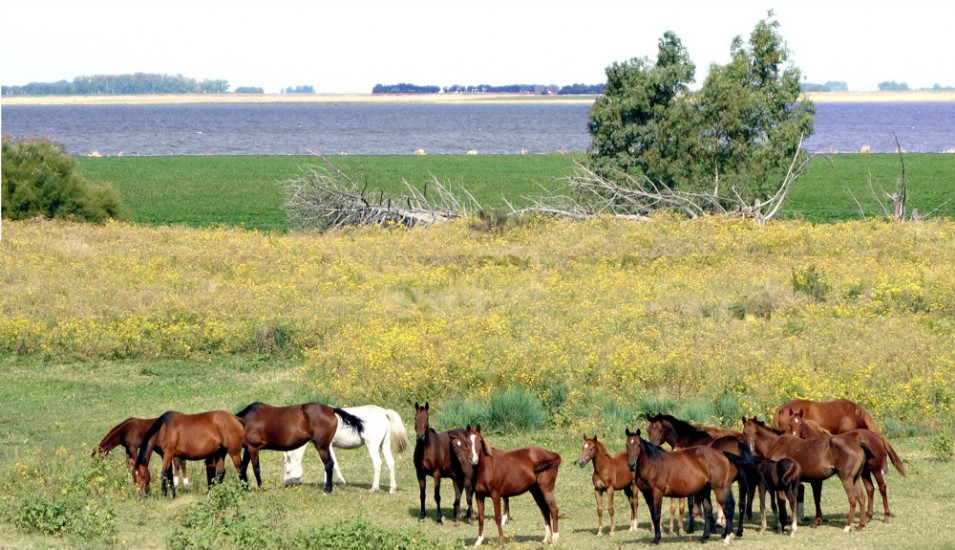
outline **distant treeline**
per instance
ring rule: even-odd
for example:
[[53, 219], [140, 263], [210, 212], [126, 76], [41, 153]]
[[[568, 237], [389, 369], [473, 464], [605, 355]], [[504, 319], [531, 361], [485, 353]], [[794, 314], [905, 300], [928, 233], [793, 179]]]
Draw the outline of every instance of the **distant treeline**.
[[804, 83], [800, 84], [801, 91], [814, 92], [845, 91], [848, 91], [848, 87], [846, 82], [838, 81], [829, 81], [824, 84], [812, 83]]
[[142, 94], [191, 93], [223, 93], [228, 91], [229, 83], [225, 80], [206, 80], [200, 81], [180, 75], [175, 76], [151, 73], [137, 73], [133, 74], [78, 76], [70, 82], [65, 80], [49, 83], [34, 82], [25, 85], [3, 86], [0, 94], [5, 95], [119, 95]]
[[523, 84], [516, 84], [500, 86], [494, 86], [486, 84], [472, 85], [456, 85], [442, 87], [431, 85], [421, 86], [408, 83], [400, 83], [388, 85], [378, 84], [372, 89], [372, 94], [403, 93], [401, 94], [424, 93], [511, 93], [547, 95], [551, 94], [602, 94], [606, 84], [589, 85], [585, 84], [576, 84], [559, 87], [555, 85]]

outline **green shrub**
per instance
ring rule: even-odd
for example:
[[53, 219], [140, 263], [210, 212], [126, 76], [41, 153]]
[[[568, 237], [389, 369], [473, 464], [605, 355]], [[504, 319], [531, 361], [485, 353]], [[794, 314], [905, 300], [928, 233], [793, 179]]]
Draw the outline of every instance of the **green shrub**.
[[513, 387], [503, 392], [496, 392], [491, 394], [486, 405], [486, 426], [495, 430], [531, 430], [543, 427], [545, 420], [544, 407], [538, 399], [525, 389], [520, 387]]
[[46, 139], [37, 139], [14, 141], [5, 136], [2, 141], [2, 218], [25, 219], [41, 216], [51, 218], [70, 218], [83, 221], [104, 222], [109, 219], [125, 219], [125, 214], [118, 194], [109, 184], [91, 184], [83, 178], [74, 159], [65, 152], [62, 146]]
[[794, 292], [802, 292], [809, 296], [816, 302], [825, 302], [831, 287], [831, 286], [825, 273], [817, 268], [815, 264], [811, 264], [800, 270], [793, 269], [791, 279], [792, 288]]
[[370, 523], [362, 518], [333, 525], [324, 525], [317, 528], [298, 533], [281, 546], [289, 548], [296, 548], [326, 550], [349, 550], [371, 548], [384, 548], [396, 550], [410, 550], [442, 548], [438, 542], [422, 534], [417, 529], [389, 530]]
[[458, 399], [446, 402], [436, 409], [434, 415], [433, 426], [436, 430], [441, 431], [456, 428], [463, 428], [469, 424], [475, 424], [484, 422], [486, 417], [485, 407], [473, 402]]
[[955, 456], [955, 440], [949, 432], [943, 430], [936, 434], [932, 439], [931, 446], [934, 456], [941, 461], [951, 461]]

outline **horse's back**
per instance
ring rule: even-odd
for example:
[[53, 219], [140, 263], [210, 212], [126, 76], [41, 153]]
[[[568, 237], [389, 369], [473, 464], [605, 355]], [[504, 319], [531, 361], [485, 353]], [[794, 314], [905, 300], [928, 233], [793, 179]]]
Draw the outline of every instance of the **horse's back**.
[[805, 419], [812, 420], [819, 426], [835, 434], [861, 428], [867, 428], [879, 434], [878, 427], [872, 416], [861, 406], [847, 399], [838, 399], [824, 402], [801, 399], [796, 399], [779, 406], [774, 417], [774, 424], [777, 429], [787, 430], [791, 428], [790, 420], [793, 413], [801, 411]]

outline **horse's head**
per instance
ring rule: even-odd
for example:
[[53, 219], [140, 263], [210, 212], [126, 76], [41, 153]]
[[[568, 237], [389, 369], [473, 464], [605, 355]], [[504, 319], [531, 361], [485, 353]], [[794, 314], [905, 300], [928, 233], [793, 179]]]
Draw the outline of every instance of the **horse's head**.
[[141, 498], [145, 498], [148, 493], [151, 476], [147, 464], [138, 464], [132, 471], [133, 480], [139, 492]]
[[641, 432], [639, 428], [634, 432], [630, 432], [629, 428], [625, 428], [626, 440], [626, 451], [628, 466], [631, 471], [636, 471], [638, 466], [641, 452]]
[[797, 411], [789, 410], [789, 427], [790, 425], [789, 433], [797, 437], [803, 437], [806, 424], [805, 421], [803, 412], [801, 409]]
[[657, 445], [662, 445], [665, 441], [672, 446], [676, 440], [676, 432], [672, 424], [661, 417], [652, 417], [646, 416], [649, 422], [647, 434], [647, 439]]
[[742, 417], [743, 431], [743, 440], [750, 450], [755, 453], [757, 443], [761, 435], [765, 436], [766, 433], [775, 433], [754, 416], [751, 418]]
[[597, 435], [594, 435], [592, 439], [583, 434], [583, 439], [584, 443], [582, 449], [581, 454], [579, 458], [578, 463], [581, 468], [585, 467], [589, 461], [593, 460], [598, 451], [598, 446]]
[[426, 402], [422, 407], [415, 401], [415, 427], [416, 437], [418, 441], [424, 441], [427, 432], [430, 428], [429, 421], [429, 402]]

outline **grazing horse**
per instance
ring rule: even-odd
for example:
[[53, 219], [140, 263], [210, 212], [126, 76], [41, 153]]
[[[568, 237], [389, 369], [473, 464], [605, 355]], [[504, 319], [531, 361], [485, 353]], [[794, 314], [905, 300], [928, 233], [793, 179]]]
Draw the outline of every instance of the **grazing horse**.
[[[379, 491], [381, 464], [381, 454], [383, 454], [390, 473], [390, 493], [396, 493], [395, 461], [390, 447], [394, 446], [398, 453], [404, 452], [408, 444], [407, 432], [400, 416], [396, 411], [372, 405], [342, 409], [363, 420], [364, 431], [360, 433], [352, 426], [339, 424], [334, 436], [329, 452], [334, 465], [334, 470], [342, 486], [346, 484], [334, 452], [334, 448], [350, 449], [365, 445], [371, 458], [374, 470], [374, 476], [370, 491]], [[284, 485], [288, 485], [300, 483], [302, 472], [302, 463], [307, 445], [284, 453], [285, 471]]]
[[[745, 513], [752, 519], [752, 505], [757, 488], [762, 480], [757, 470], [753, 454], [742, 441], [740, 432], [738, 438], [733, 430], [718, 429], [706, 430], [682, 420], [666, 414], [651, 415], [646, 413], [645, 418], [649, 422], [647, 430], [649, 441], [657, 445], [668, 444], [675, 450], [698, 446], [708, 446], [719, 451], [725, 451], [740, 457], [744, 465], [739, 472], [739, 511], [741, 515]], [[736, 535], [741, 537], [743, 526], [741, 519]], [[719, 515], [722, 520], [725, 511], [721, 509]], [[715, 435], [727, 432], [731, 435]], [[671, 524], [673, 507], [671, 504]]]
[[[126, 452], [128, 468], [133, 472], [133, 481], [137, 481], [134, 467], [139, 449], [142, 443], [144, 434], [158, 418], [138, 418], [130, 417], [113, 427], [102, 439], [93, 451], [92, 456], [109, 454], [116, 446], [122, 446]], [[181, 477], [183, 487], [189, 487], [189, 483], [185, 460], [176, 457], [173, 461], [173, 486], [179, 486]], [[157, 449], [157, 453], [161, 454], [161, 450]]]
[[614, 505], [614, 491], [623, 489], [630, 505], [631, 515], [629, 531], [637, 531], [637, 514], [639, 501], [635, 494], [635, 484], [633, 472], [629, 469], [625, 451], [615, 455], [611, 455], [604, 444], [598, 440], [597, 436], [590, 438], [584, 435], [584, 442], [578, 464], [583, 469], [588, 462], [592, 462], [594, 470], [592, 477], [597, 510], [598, 524], [596, 535], [601, 537], [603, 529], [603, 494], [608, 493], [608, 508], [610, 520], [610, 535], [615, 536]]
[[801, 465], [804, 480], [812, 486], [816, 512], [813, 527], [822, 523], [822, 514], [820, 505], [822, 482], [836, 474], [844, 486], [849, 502], [849, 509], [845, 531], [850, 531], [853, 525], [856, 503], [860, 506], [859, 530], [864, 527], [868, 518], [863, 509], [865, 496], [858, 484], [867, 458], [872, 454], [867, 445], [847, 437], [839, 435], [809, 440], [805, 440], [773, 429], [755, 418], [748, 419], [742, 418], [746, 442], [757, 455], [772, 460], [791, 458]]
[[[889, 522], [891, 513], [887, 497], [887, 490], [883, 473], [888, 470], [889, 460], [899, 473], [904, 477], [906, 472], [904, 464], [884, 436], [867, 429], [856, 429], [839, 434], [867, 444], [872, 454], [868, 459], [862, 473], [862, 478], [868, 497], [868, 505], [867, 514], [870, 519], [874, 516], [874, 488], [871, 477], [874, 476], [878, 485], [884, 506], [883, 522]], [[813, 439], [833, 435], [819, 426], [813, 421], [804, 419], [801, 409], [790, 417], [791, 432], [794, 436], [806, 439]]]
[[485, 498], [490, 496], [493, 504], [495, 521], [497, 525], [500, 545], [504, 542], [501, 506], [501, 499], [530, 492], [542, 514], [545, 528], [544, 543], [559, 539], [558, 518], [558, 508], [553, 494], [561, 459], [559, 454], [537, 447], [526, 447], [510, 451], [495, 450], [484, 440], [479, 423], [476, 427], [468, 425], [466, 436], [451, 434], [451, 446], [460, 461], [469, 461], [474, 468], [474, 492], [477, 504], [478, 535], [475, 546], [479, 546], [484, 541], [484, 524]]
[[[211, 473], [210, 462], [214, 463], [216, 480], [220, 483], [224, 476], [224, 458], [228, 453], [238, 471], [240, 465], [243, 434], [243, 426], [235, 416], [225, 411], [214, 411], [195, 414], [185, 414], [174, 411], [167, 411], [156, 420], [143, 435], [135, 466], [137, 487], [141, 496], [145, 496], [150, 480], [148, 465], [152, 454], [157, 448], [162, 450], [163, 464], [161, 469], [162, 491], [164, 497], [167, 493], [167, 481], [172, 487], [172, 498], [176, 496], [175, 486], [172, 482], [172, 463], [175, 458], [190, 460], [207, 460], [207, 472]], [[210, 486], [212, 481], [210, 474]]]
[[[704, 529], [700, 542], [705, 542], [709, 538], [714, 522], [710, 492], [714, 492], [718, 502], [726, 512], [727, 519], [722, 540], [728, 544], [733, 536], [731, 532], [734, 502], [730, 485], [739, 477], [739, 469], [743, 467], [740, 458], [730, 453], [718, 451], [705, 445], [667, 452], [660, 446], [643, 439], [639, 429], [632, 433], [626, 428], [626, 447], [629, 468], [634, 471], [637, 485], [643, 494], [649, 508], [654, 529], [654, 544], [658, 544], [661, 536], [660, 526], [663, 496], [684, 498], [693, 497], [703, 505]], [[690, 513], [690, 532], [694, 532], [694, 514]]]
[[247, 481], [247, 468], [251, 461], [257, 484], [261, 488], [261, 475], [259, 463], [259, 451], [263, 449], [283, 451], [293, 450], [310, 442], [314, 444], [325, 467], [325, 492], [332, 492], [332, 473], [334, 466], [330, 450], [330, 446], [339, 424], [339, 418], [345, 426], [353, 428], [360, 436], [364, 430], [363, 420], [342, 409], [319, 403], [308, 403], [290, 406], [278, 407], [255, 401], [236, 415], [240, 420], [245, 429], [240, 477], [243, 481]]
[[787, 432], [791, 430], [790, 419], [796, 411], [802, 411], [804, 419], [813, 420], [816, 424], [834, 434], [840, 433], [856, 429], [867, 429], [877, 433], [881, 433], [873, 417], [863, 408], [854, 402], [844, 399], [822, 402], [799, 399], [795, 399], [778, 407], [773, 418], [773, 425], [775, 429]]
[[419, 519], [426, 518], [425, 507], [426, 479], [430, 475], [433, 480], [434, 499], [436, 504], [436, 522], [443, 525], [443, 516], [441, 510], [440, 483], [443, 476], [450, 476], [454, 487], [453, 516], [456, 525], [460, 519], [460, 506], [461, 494], [465, 491], [467, 504], [466, 520], [470, 521], [472, 510], [473, 480], [473, 469], [469, 461], [461, 461], [456, 459], [451, 447], [450, 439], [451, 435], [466, 436], [466, 431], [462, 429], [454, 429], [440, 433], [430, 427], [430, 409], [428, 401], [422, 406], [415, 402], [415, 420], [416, 442], [413, 456], [420, 493], [420, 510]]
[[788, 501], [791, 509], [792, 521], [790, 537], [794, 537], [798, 523], [797, 509], [799, 488], [801, 484], [802, 474], [802, 469], [798, 462], [789, 458], [783, 458], [777, 461], [762, 458], [757, 460], [757, 467], [764, 481], [759, 487], [761, 523], [760, 533], [765, 532], [767, 525], [765, 507], [765, 498], [767, 490], [771, 492], [771, 506], [777, 517], [777, 532], [783, 534], [786, 521], [786, 501]]

